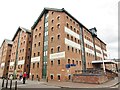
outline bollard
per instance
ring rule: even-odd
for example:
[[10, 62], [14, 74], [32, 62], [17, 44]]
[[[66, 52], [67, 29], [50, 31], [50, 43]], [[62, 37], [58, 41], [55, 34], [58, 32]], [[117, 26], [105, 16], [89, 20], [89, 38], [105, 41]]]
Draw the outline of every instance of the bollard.
[[4, 79], [3, 77], [2, 87], [4, 87]]
[[38, 81], [40, 81], [40, 77], [38, 77]]
[[17, 90], [17, 81], [15, 81], [15, 90]]
[[48, 83], [48, 76], [46, 80]]
[[10, 90], [12, 89], [12, 80], [10, 80]]
[[8, 86], [8, 79], [6, 79], [6, 89]]

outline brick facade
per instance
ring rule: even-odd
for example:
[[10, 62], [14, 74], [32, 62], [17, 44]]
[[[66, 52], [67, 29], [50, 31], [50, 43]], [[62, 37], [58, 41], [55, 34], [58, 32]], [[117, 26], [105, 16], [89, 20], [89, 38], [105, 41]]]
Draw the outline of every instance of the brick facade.
[[29, 76], [30, 69], [29, 71], [30, 64], [31, 52], [31, 33], [30, 31], [25, 29], [21, 27], [20, 26], [15, 34], [15, 36], [14, 36], [12, 41], [13, 41], [12, 51], [11, 54], [10, 65], [9, 70], [9, 74], [13, 74], [18, 76], [16, 77], [18, 77], [20, 73], [26, 72], [28, 75]]
[[[92, 64], [92, 60], [95, 60], [95, 56], [98, 60], [107, 58], [105, 56], [104, 58], [102, 52], [103, 48], [106, 54], [106, 44], [97, 37], [93, 37], [90, 30], [89, 30], [84, 26], [80, 23], [72, 16], [66, 11], [63, 9], [58, 9], [60, 10], [54, 9], [44, 9], [43, 11], [32, 28], [33, 35], [31, 36], [33, 37], [32, 42], [32, 52], [31, 65], [30, 72], [31, 78], [37, 79], [38, 78], [42, 79], [43, 78], [48, 78], [48, 80], [68, 81], [70, 81], [73, 73], [77, 70], [90, 69], [95, 67]], [[71, 68], [66, 68], [66, 65], [74, 65], [69, 67]], [[97, 54], [97, 56], [96, 57], [95, 55], [95, 51]], [[82, 38], [82, 39], [80, 38], [81, 36]], [[82, 57], [86, 56], [85, 57], [85, 58]], [[39, 44], [40, 41], [40, 46]]]
[[8, 74], [9, 64], [10, 63], [11, 51], [13, 42], [9, 40], [5, 39], [2, 44], [1, 47], [1, 54], [0, 52], [1, 56], [0, 54], [1, 58], [0, 57], [1, 65], [1, 69], [2, 69], [0, 74], [2, 74], [0, 76], [3, 77], [7, 78]]
[[28, 78], [30, 74], [30, 79], [44, 79], [62, 81], [71, 81], [72, 77], [75, 72], [75, 70], [83, 70], [96, 68], [100, 68], [103, 66], [99, 65], [96, 66], [92, 64], [93, 59], [94, 60], [98, 60], [107, 59], [107, 54], [106, 45], [103, 41], [98, 38], [96, 32], [92, 31], [97, 29], [96, 28], [88, 29], [64, 9], [45, 8], [40, 15], [34, 24], [31, 28], [31, 31], [21, 27], [19, 27], [12, 40], [13, 44], [11, 52], [10, 64], [9, 69], [9, 75], [12, 74], [19, 76], [20, 73], [27, 72], [28, 76]]

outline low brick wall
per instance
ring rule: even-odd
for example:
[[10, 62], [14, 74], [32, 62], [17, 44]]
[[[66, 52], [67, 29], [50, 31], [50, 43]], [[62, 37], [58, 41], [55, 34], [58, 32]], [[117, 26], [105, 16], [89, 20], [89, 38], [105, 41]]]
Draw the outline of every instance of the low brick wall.
[[93, 83], [98, 84], [103, 83], [109, 80], [108, 79], [106, 76], [102, 75], [73, 75], [73, 82], [77, 82], [88, 83]]

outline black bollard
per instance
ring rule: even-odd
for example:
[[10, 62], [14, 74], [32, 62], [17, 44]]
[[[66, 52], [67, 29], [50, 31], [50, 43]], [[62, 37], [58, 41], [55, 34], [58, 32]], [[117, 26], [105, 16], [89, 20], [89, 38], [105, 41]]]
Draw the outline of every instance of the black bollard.
[[4, 87], [4, 79], [3, 77], [2, 87]]
[[48, 76], [46, 80], [48, 83]]
[[8, 79], [6, 79], [6, 89], [8, 86]]
[[12, 89], [12, 80], [10, 80], [10, 90]]
[[17, 81], [15, 81], [15, 90], [17, 90]]
[[38, 77], [38, 81], [40, 81], [40, 77]]

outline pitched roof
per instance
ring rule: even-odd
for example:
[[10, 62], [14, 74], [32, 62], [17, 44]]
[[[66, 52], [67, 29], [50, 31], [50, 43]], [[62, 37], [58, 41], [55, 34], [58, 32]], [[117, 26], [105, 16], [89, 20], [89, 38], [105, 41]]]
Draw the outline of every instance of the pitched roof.
[[22, 27], [18, 27], [18, 28], [12, 40], [13, 42], [18, 32], [21, 30], [25, 32], [30, 34], [31, 32], [31, 31], [27, 29]]
[[13, 43], [11, 40], [5, 39], [4, 40], [2, 43], [0, 48], [1, 48], [4, 42], [5, 42], [10, 45], [14, 44]]
[[46, 12], [50, 11], [63, 12], [64, 12], [70, 16], [72, 18], [78, 23], [86, 29], [89, 30], [81, 23], [74, 17], [63, 8], [62, 9], [50, 8], [44, 8], [42, 12], [34, 24], [33, 23], [32, 29], [34, 29], [41, 18], [44, 14], [44, 13], [48, 13]]
[[13, 43], [11, 40], [5, 39], [5, 42], [12, 45]]
[[[35, 28], [39, 21], [42, 17], [44, 14], [44, 13], [48, 13], [46, 12], [50, 11], [63, 12], [64, 12], [77, 22], [77, 23], [83, 27], [88, 31], [91, 33], [91, 31], [87, 28], [80, 22], [68, 12], [63, 8], [62, 9], [50, 8], [44, 8], [41, 14], [40, 15], [31, 28], [33, 30]], [[103, 41], [96, 36], [96, 38], [100, 40], [100, 41], [106, 45]]]

